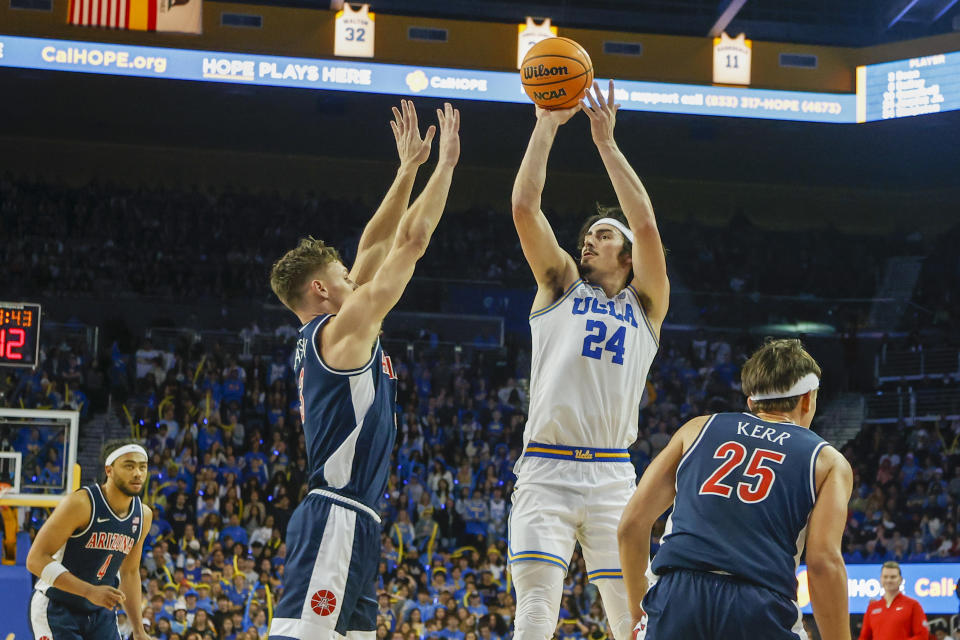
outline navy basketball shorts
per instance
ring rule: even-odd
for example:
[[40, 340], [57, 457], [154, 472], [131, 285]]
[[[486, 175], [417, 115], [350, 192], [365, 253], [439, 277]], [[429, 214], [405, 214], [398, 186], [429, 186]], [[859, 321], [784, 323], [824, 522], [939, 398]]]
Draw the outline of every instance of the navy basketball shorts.
[[733, 576], [688, 570], [675, 570], [662, 576], [648, 592], [643, 600], [642, 606], [647, 615], [646, 628], [638, 633], [637, 640], [674, 640], [682, 638], [695, 638], [707, 640], [808, 640], [802, 625], [802, 615], [798, 605], [784, 596], [769, 589]]
[[380, 539], [381, 525], [379, 515], [367, 506], [327, 491], [316, 489], [308, 494], [293, 513], [286, 534], [287, 552], [284, 571], [283, 593], [275, 609], [269, 632], [269, 638], [302, 640], [332, 637], [333, 633], [344, 635], [349, 631], [375, 631], [377, 608], [375, 581], [380, 554]]
[[72, 609], [58, 602], [51, 600], [44, 593], [34, 591], [30, 604], [30, 621], [35, 640], [121, 640], [115, 612], [102, 607], [89, 611], [84, 611]]

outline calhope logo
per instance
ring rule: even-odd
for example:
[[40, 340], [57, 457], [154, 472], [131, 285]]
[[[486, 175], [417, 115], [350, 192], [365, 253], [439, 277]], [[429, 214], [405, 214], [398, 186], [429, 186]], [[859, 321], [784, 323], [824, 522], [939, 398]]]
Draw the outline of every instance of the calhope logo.
[[406, 83], [410, 90], [416, 93], [426, 89], [429, 85], [429, 81], [423, 70], [417, 70], [408, 74], [405, 79]]

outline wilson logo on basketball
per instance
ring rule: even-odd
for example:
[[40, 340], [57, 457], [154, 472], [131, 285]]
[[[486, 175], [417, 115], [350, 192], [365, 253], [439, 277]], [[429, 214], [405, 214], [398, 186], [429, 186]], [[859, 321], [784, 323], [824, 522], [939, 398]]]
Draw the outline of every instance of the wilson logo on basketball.
[[567, 66], [560, 66], [548, 67], [542, 64], [526, 66], [523, 68], [524, 79], [530, 79], [569, 74]]
[[311, 603], [311, 607], [315, 613], [321, 616], [328, 616], [335, 610], [337, 602], [336, 596], [331, 592], [327, 590], [319, 590], [312, 596]]

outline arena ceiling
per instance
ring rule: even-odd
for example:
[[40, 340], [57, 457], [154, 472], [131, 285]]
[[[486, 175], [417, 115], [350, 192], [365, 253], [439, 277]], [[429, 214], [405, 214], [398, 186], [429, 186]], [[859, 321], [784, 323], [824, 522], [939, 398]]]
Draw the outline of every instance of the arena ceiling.
[[[534, 2], [516, 2], [500, 0], [369, 0], [373, 10], [380, 13], [505, 22], [523, 22], [527, 16], [550, 17], [554, 24], [562, 26], [693, 36], [715, 35], [724, 30], [733, 35], [744, 31], [751, 39], [839, 46], [865, 46], [950, 32], [960, 30], [960, 0], [538, 0]], [[321, 9], [338, 9], [344, 0], [250, 0], [254, 3], [311, 6]]]

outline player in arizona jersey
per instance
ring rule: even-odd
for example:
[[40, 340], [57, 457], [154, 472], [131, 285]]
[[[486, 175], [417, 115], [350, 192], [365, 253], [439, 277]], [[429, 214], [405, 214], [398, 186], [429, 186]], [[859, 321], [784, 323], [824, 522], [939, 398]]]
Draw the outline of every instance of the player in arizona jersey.
[[532, 335], [532, 364], [529, 416], [524, 433], [524, 449], [515, 469], [518, 477], [509, 527], [509, 560], [518, 598], [515, 634], [518, 640], [542, 640], [554, 634], [561, 600], [564, 575], [577, 541], [582, 547], [590, 581], [597, 585], [616, 640], [628, 640], [632, 627], [616, 544], [617, 523], [637, 481], [627, 450], [637, 437], [639, 408], [647, 374], [658, 347], [659, 331], [668, 307], [669, 289], [664, 254], [651, 203], [641, 182], [617, 146], [613, 134], [617, 109], [612, 80], [605, 98], [596, 84], [583, 109], [590, 119], [592, 135], [623, 211], [610, 209], [588, 219], [580, 234], [579, 261], [562, 250], [540, 206], [548, 155], [558, 128], [582, 108], [555, 111], [536, 109], [537, 121], [514, 185], [513, 216], [523, 251], [538, 284], [530, 320]]
[[[842, 455], [809, 429], [816, 407], [821, 369], [797, 340], [769, 340], [744, 365], [741, 378], [749, 412], [696, 417], [684, 425], [646, 470], [623, 516], [619, 531], [621, 560], [639, 640], [671, 640], [675, 638], [793, 640], [806, 639], [797, 594], [796, 570], [805, 546], [809, 588], [813, 611], [823, 640], [850, 640], [845, 567], [841, 555], [841, 542], [852, 485], [852, 471]], [[652, 568], [656, 583], [646, 591], [652, 525], [673, 504]]]
[[392, 123], [402, 166], [392, 188], [362, 234], [356, 261], [349, 272], [333, 249], [310, 237], [275, 263], [271, 273], [271, 289], [302, 322], [295, 357], [295, 373], [300, 395], [300, 408], [308, 453], [309, 493], [297, 507], [287, 527], [284, 592], [274, 611], [269, 637], [304, 639], [343, 637], [374, 639], [377, 609], [375, 579], [380, 553], [380, 518], [375, 506], [385, 487], [396, 430], [395, 415], [396, 377], [389, 357], [384, 354], [378, 338], [384, 317], [400, 298], [442, 215], [459, 151], [459, 112], [448, 103], [438, 114], [440, 135], [438, 164], [420, 196], [407, 208], [417, 167], [427, 159], [436, 128], [431, 126], [421, 140], [413, 104], [405, 100]]
[[144, 535], [152, 523], [152, 511], [138, 498], [147, 474], [147, 455], [143, 447], [133, 441], [110, 442], [104, 447], [106, 482], [85, 486], [67, 497], [58, 505], [37, 534], [27, 557], [27, 569], [38, 577], [30, 605], [30, 620], [36, 640], [120, 640], [115, 607], [122, 604], [133, 629], [135, 640], [147, 640], [141, 617], [141, 583], [139, 571]]

